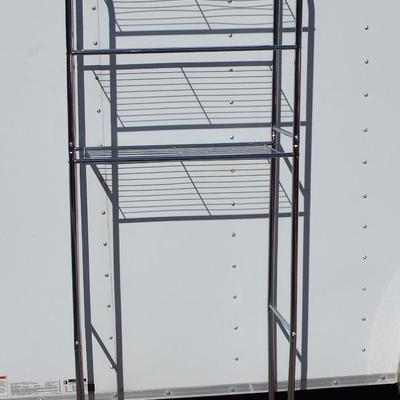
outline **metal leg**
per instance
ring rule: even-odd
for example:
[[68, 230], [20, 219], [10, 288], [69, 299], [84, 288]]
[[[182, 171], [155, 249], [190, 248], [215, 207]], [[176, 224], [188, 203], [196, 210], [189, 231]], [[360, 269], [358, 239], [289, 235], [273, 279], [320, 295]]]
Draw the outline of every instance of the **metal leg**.
[[[269, 249], [268, 272], [268, 371], [268, 383], [269, 399], [274, 400], [277, 388], [276, 355], [276, 329], [275, 316], [272, 311], [276, 304], [276, 277], [277, 255], [277, 230], [279, 182], [278, 169], [278, 164], [279, 160], [271, 159], [270, 164], [270, 199], [269, 222]], [[280, 100], [280, 60], [281, 56], [279, 50], [275, 50], [273, 54], [273, 75], [271, 136], [273, 149], [277, 149], [277, 133], [274, 127], [278, 125], [279, 120]], [[279, 45], [280, 37], [280, 19], [282, 4], [282, 0], [274, 0], [274, 17], [273, 40], [273, 45]]]
[[70, 219], [71, 233], [71, 255], [73, 310], [74, 336], [75, 364], [76, 378], [76, 392], [77, 400], [84, 400], [84, 379], [82, 355], [80, 299], [80, 290], [78, 238], [78, 228], [77, 181], [77, 170], [75, 162], [76, 133], [75, 130], [75, 96], [74, 73], [74, 64], [72, 52], [73, 48], [73, 7], [72, 0], [66, 0], [66, 37], [67, 59], [67, 90], [68, 112], [68, 125], [69, 181]]
[[294, 111], [293, 134], [293, 153], [292, 186], [292, 204], [291, 265], [290, 304], [291, 308], [290, 317], [290, 339], [289, 362], [288, 391], [288, 400], [293, 400], [295, 392], [296, 352], [297, 332], [297, 318], [298, 270], [298, 254], [299, 200], [299, 146], [300, 142], [301, 92], [301, 58], [302, 36], [302, 22], [303, 0], [297, 0], [296, 7], [296, 40], [295, 63], [294, 96]]

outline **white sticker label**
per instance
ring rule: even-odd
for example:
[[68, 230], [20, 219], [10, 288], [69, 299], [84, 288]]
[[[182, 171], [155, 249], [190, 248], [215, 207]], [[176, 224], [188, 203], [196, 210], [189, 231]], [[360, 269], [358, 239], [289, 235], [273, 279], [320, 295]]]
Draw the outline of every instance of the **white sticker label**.
[[7, 381], [7, 377], [3, 375], [0, 375], [0, 397], [4, 397], [8, 396], [8, 390]]
[[38, 395], [57, 394], [61, 394], [61, 388], [60, 381], [47, 381], [42, 383], [38, 382], [27, 381], [25, 382], [20, 382], [10, 383], [10, 392], [11, 396], [23, 396]]

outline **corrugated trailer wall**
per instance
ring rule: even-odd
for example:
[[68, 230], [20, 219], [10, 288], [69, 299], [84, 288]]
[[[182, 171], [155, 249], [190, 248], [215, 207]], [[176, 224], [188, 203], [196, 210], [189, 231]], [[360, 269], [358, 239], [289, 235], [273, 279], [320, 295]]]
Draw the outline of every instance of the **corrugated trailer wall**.
[[[400, 281], [398, 256], [399, 196], [396, 155], [400, 140], [397, 128], [400, 81], [397, 70], [400, 59], [396, 46], [400, 31], [398, 20], [400, 4], [394, 0], [377, 2], [370, 0], [307, 0], [304, 11], [303, 66], [300, 247], [299, 324], [297, 377], [306, 388], [395, 382], [400, 352], [397, 309], [400, 299]], [[91, 290], [90, 322], [86, 306], [83, 323], [93, 326], [92, 342], [84, 345], [85, 363], [93, 372], [96, 393], [110, 399], [117, 390], [115, 339], [123, 339], [124, 389], [128, 397], [166, 397], [266, 391], [267, 367], [267, 262], [268, 224], [266, 219], [121, 223], [119, 243], [121, 250], [121, 311], [115, 313], [112, 253], [114, 242], [110, 200], [91, 169], [87, 168], [88, 227], [90, 271], [82, 280]], [[4, 4], [1, 15], [2, 115], [1, 131], [3, 150], [0, 160], [2, 184], [0, 253], [1, 259], [0, 399], [74, 395], [74, 375], [69, 231], [64, 1], [42, 0], [39, 5], [26, 0]], [[107, 138], [110, 123], [107, 73], [85, 71], [85, 119], [90, 145], [97, 145]], [[121, 144], [188, 142], [265, 140], [265, 129], [216, 129], [209, 138], [207, 130], [171, 133], [121, 133]], [[288, 319], [289, 257], [289, 219], [284, 216], [291, 202], [288, 186], [290, 175], [282, 163], [279, 245], [278, 303], [284, 316]], [[83, 1], [84, 48], [108, 47], [107, 10], [103, 1]], [[174, 37], [178, 44], [247, 44], [257, 40], [250, 35], [224, 34], [215, 39], [205, 36]], [[264, 167], [218, 162], [211, 171], [242, 172], [249, 183], [265, 173]], [[278, 375], [282, 388], [287, 377], [288, 340], [278, 331]], [[283, 65], [282, 91], [292, 96], [292, 58]], [[171, 39], [148, 36], [136, 39], [139, 45], [164, 45]], [[237, 67], [233, 72], [252, 82], [260, 71]], [[192, 171], [206, 181], [210, 171], [192, 165]], [[115, 318], [122, 319], [122, 337], [115, 330]], [[162, 55], [150, 58], [152, 63], [171, 61]], [[210, 86], [224, 82], [224, 75], [216, 75]], [[130, 72], [128, 85], [138, 85], [137, 77]], [[147, 62], [146, 57], [131, 58], [127, 62]], [[128, 220], [132, 209], [128, 206], [121, 211]], [[245, 61], [247, 56], [240, 54], [229, 60]], [[196, 70], [188, 70], [189, 79], [198, 78]], [[147, 203], [144, 213], [149, 213], [153, 203]], [[102, 63], [102, 59], [92, 57], [91, 63]], [[93, 356], [87, 357], [86, 349], [93, 348]], [[120, 124], [130, 125], [128, 116]], [[164, 82], [173, 82], [171, 73]], [[202, 59], [193, 55], [191, 63]]]

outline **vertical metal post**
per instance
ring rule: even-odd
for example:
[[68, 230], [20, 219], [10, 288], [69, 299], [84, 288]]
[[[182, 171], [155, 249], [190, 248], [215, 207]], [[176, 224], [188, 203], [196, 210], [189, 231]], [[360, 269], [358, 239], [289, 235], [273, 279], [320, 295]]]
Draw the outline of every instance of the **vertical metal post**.
[[297, 0], [296, 5], [296, 25], [295, 40], [296, 44], [295, 57], [294, 96], [293, 144], [292, 190], [292, 210], [291, 233], [291, 271], [290, 294], [290, 339], [289, 362], [288, 387], [288, 400], [293, 400], [295, 393], [296, 352], [297, 326], [298, 266], [298, 249], [299, 207], [299, 157], [301, 109], [301, 59], [302, 37], [302, 26], [303, 0]]
[[69, 189], [70, 211], [71, 247], [72, 290], [73, 300], [74, 347], [75, 353], [76, 393], [77, 400], [84, 400], [84, 379], [82, 355], [80, 301], [79, 257], [78, 244], [78, 231], [77, 180], [77, 174], [75, 161], [76, 133], [75, 122], [76, 124], [75, 104], [74, 64], [72, 52], [73, 48], [73, 0], [66, 0], [65, 4], [66, 18], [66, 44], [67, 89], [68, 121], [68, 143], [69, 165]]
[[[276, 249], [277, 237], [278, 192], [279, 188], [278, 165], [279, 160], [273, 157], [270, 161], [270, 196], [269, 219], [269, 247], [268, 270], [268, 383], [269, 399], [274, 400], [277, 387], [276, 356], [276, 331], [275, 316], [272, 310], [271, 306], [276, 306], [276, 289], [275, 285], [276, 275], [275, 271], [277, 259]], [[280, 50], [274, 50], [273, 54], [272, 99], [271, 133], [272, 149], [277, 150], [277, 135], [274, 129], [277, 125], [279, 117], [280, 101], [280, 90], [279, 86], [280, 74]], [[278, 46], [280, 38], [280, 28], [281, 0], [274, 0], [273, 33], [273, 45]]]

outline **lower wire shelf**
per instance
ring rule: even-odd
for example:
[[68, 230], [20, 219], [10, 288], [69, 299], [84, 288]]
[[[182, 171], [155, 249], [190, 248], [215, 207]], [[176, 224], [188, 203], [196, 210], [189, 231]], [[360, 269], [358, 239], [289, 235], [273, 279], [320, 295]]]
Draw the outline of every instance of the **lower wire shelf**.
[[74, 161], [77, 163], [98, 164], [119, 163], [132, 163], [155, 162], [178, 161], [212, 160], [235, 159], [267, 159], [275, 157], [292, 157], [292, 153], [273, 149], [270, 142], [248, 142], [244, 143], [227, 144], [223, 143], [212, 144], [166, 145], [142, 146], [95, 147], [76, 148], [77, 152], [80, 152], [80, 156]]
[[[272, 157], [288, 157], [292, 154], [274, 150], [268, 142], [251, 143], [157, 146], [139, 146], [112, 148], [89, 148], [81, 149], [81, 158], [77, 162], [89, 164], [111, 202], [118, 204], [119, 213], [118, 222], [123, 223], [162, 221], [211, 220], [268, 218], [270, 189], [270, 162]], [[279, 216], [290, 216], [291, 202], [284, 185], [279, 182]]]

